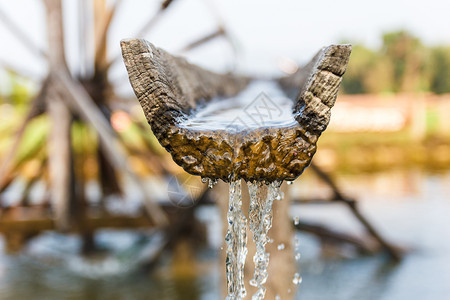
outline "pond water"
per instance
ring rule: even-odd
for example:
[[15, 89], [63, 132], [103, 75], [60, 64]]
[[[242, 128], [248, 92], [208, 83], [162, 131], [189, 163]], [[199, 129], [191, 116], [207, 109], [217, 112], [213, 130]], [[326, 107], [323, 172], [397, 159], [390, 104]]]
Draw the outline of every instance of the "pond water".
[[[298, 273], [303, 277], [294, 299], [340, 300], [359, 299], [394, 300], [403, 299], [416, 300], [421, 299], [446, 300], [450, 297], [450, 172], [431, 174], [415, 170], [370, 174], [346, 175], [338, 176], [338, 181], [347, 193], [360, 201], [363, 212], [386, 238], [407, 251], [402, 261], [397, 264], [390, 262], [385, 255], [367, 256], [358, 255], [351, 247], [327, 246], [324, 251], [318, 238], [305, 233], [297, 233], [301, 257], [297, 262]], [[80, 258], [76, 253], [80, 245], [77, 237], [47, 233], [36, 239], [19, 255], [11, 256], [0, 251], [0, 299], [222, 299], [220, 294], [224, 289], [224, 263], [218, 259], [223, 239], [219, 213], [215, 207], [205, 207], [197, 212], [197, 217], [208, 225], [208, 244], [199, 248], [190, 256], [164, 254], [159, 263], [151, 269], [142, 267], [138, 258], [142, 248], [152, 244], [148, 232], [102, 231], [96, 238], [98, 243], [112, 250], [113, 255], [99, 264], [90, 264]], [[292, 206], [291, 217], [328, 225], [336, 230], [362, 235], [363, 230], [346, 209], [338, 204], [323, 205], [301, 204]], [[315, 179], [308, 169], [304, 175], [291, 186], [290, 193], [304, 197], [319, 196], [326, 197], [328, 193], [326, 187]]]

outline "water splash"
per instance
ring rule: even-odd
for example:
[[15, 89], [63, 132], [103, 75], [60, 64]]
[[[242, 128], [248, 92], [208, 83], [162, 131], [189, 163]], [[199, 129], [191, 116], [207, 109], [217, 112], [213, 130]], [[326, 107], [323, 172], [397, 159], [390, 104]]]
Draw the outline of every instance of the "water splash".
[[292, 280], [295, 285], [297, 285], [301, 284], [302, 280], [302, 278], [299, 273], [295, 273], [294, 276], [293, 280]]
[[218, 180], [216, 179], [208, 179], [208, 188], [211, 189], [217, 184]]
[[228, 295], [226, 299], [229, 300], [238, 300], [242, 299], [246, 296], [246, 292], [244, 282], [244, 268], [247, 251], [246, 242], [247, 244], [247, 221], [242, 211], [242, 207], [241, 184], [240, 180], [235, 180], [230, 183], [229, 208], [227, 215], [228, 224], [228, 228], [225, 240], [227, 246], [226, 269]]
[[280, 251], [285, 249], [285, 245], [286, 244], [282, 243], [277, 246], [277, 250], [279, 250]]
[[262, 197], [262, 190], [265, 183], [259, 182], [250, 182], [248, 185], [250, 197], [249, 220], [250, 221], [249, 228], [253, 235], [253, 240], [256, 246], [256, 252], [253, 258], [255, 265], [255, 272], [250, 284], [258, 288], [257, 292], [252, 297], [253, 300], [263, 299], [265, 295], [266, 289], [263, 285], [266, 281], [268, 276], [267, 268], [269, 263], [269, 253], [265, 253], [265, 246], [269, 240], [268, 236], [268, 232], [272, 225], [272, 206], [275, 199], [281, 198], [280, 188], [281, 184], [281, 181], [276, 181], [268, 184], [267, 197]]

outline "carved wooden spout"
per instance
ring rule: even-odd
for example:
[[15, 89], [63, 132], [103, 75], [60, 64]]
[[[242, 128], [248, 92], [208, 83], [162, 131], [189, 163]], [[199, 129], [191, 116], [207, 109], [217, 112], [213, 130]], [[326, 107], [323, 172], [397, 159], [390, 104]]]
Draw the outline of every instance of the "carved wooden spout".
[[[326, 128], [330, 119], [330, 111], [335, 101], [342, 77], [345, 71], [351, 50], [350, 45], [333, 45], [322, 49], [311, 62], [292, 76], [280, 79], [279, 84], [292, 99], [291, 116], [295, 121], [286, 125], [276, 126], [272, 124], [242, 129], [238, 131], [227, 128], [207, 129], [208, 123], [200, 128], [185, 126], [186, 122], [207, 106], [207, 102], [227, 101], [244, 90], [251, 80], [247, 77], [228, 74], [219, 74], [208, 71], [189, 63], [185, 59], [173, 56], [144, 40], [134, 39], [121, 41], [122, 53], [132, 86], [154, 134], [162, 145], [170, 152], [175, 162], [181, 166], [189, 173], [212, 179], [220, 179], [227, 181], [236, 178], [271, 181], [278, 180], [295, 180], [309, 164], [316, 150], [316, 143], [320, 135]], [[295, 89], [298, 96], [292, 96]]]

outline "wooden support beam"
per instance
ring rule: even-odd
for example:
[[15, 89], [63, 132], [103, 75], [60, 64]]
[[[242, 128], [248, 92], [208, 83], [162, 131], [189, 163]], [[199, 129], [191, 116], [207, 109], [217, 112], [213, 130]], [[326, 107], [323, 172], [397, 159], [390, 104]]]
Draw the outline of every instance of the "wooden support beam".
[[73, 198], [71, 185], [73, 184], [72, 163], [71, 134], [72, 115], [64, 102], [61, 100], [56, 91], [52, 91], [47, 99], [48, 111], [51, 123], [51, 133], [48, 138], [48, 153], [51, 201], [57, 226], [60, 230], [67, 231], [70, 227], [70, 208], [69, 204]]
[[[17, 232], [22, 234], [26, 234], [34, 232], [40, 232], [48, 230], [54, 230], [58, 229], [56, 222], [52, 217], [52, 216], [44, 207], [33, 207], [23, 208], [13, 208], [2, 214], [0, 221], [0, 233]], [[115, 228], [119, 229], [128, 228], [142, 228], [153, 227], [154, 223], [145, 215], [135, 216], [114, 215], [106, 214], [99, 214], [92, 212], [87, 215], [82, 230], [88, 229], [93, 232], [98, 229], [105, 228]], [[79, 232], [80, 229], [79, 224], [75, 224], [70, 228], [69, 232]]]
[[58, 70], [63, 70], [68, 73], [68, 67], [65, 56], [64, 33], [62, 9], [62, 0], [44, 0], [47, 16], [47, 30], [49, 50], [48, 62], [50, 68], [48, 94], [46, 98], [47, 104], [47, 108], [51, 122], [51, 133], [48, 140], [48, 153], [50, 184], [50, 193], [52, 206], [57, 227], [61, 230], [66, 231], [70, 229], [70, 208], [69, 204], [74, 197], [73, 193], [74, 189], [73, 167], [71, 143], [71, 134], [72, 114], [65, 102], [61, 99], [65, 97], [59, 92], [55, 86], [57, 82], [53, 79], [58, 76], [57, 74]]
[[361, 239], [354, 236], [339, 232], [334, 231], [323, 226], [317, 224], [313, 224], [299, 221], [294, 224], [294, 228], [297, 230], [310, 233], [315, 235], [319, 237], [319, 238], [331, 240], [352, 245], [356, 247], [366, 253], [372, 254], [376, 251], [368, 246], [368, 243]]
[[138, 176], [131, 169], [127, 161], [127, 152], [125, 148], [122, 144], [119, 138], [105, 118], [103, 114], [83, 87], [79, 83], [74, 81], [67, 72], [59, 71], [56, 77], [60, 91], [65, 95], [64, 99], [71, 109], [79, 114], [81, 118], [93, 127], [99, 135], [100, 140], [110, 162], [117, 170], [122, 172], [143, 191], [144, 195], [143, 203], [146, 208], [149, 215], [155, 222], [161, 226], [167, 225], [168, 221], [165, 214], [153, 200], [146, 190], [146, 186]]
[[346, 204], [349, 209], [358, 220], [366, 229], [382, 246], [390, 256], [390, 257], [396, 261], [400, 261], [402, 257], [401, 253], [382, 236], [360, 211], [356, 201], [348, 198], [343, 195], [337, 186], [332, 178], [324, 172], [315, 164], [311, 164], [311, 167], [318, 176], [326, 183], [332, 188], [334, 195], [333, 200]]
[[63, 68], [68, 69], [68, 68], [65, 56], [64, 33], [62, 10], [62, 4], [61, 0], [44, 0], [47, 16], [47, 24], [48, 52], [48, 61], [51, 72], [58, 69]]

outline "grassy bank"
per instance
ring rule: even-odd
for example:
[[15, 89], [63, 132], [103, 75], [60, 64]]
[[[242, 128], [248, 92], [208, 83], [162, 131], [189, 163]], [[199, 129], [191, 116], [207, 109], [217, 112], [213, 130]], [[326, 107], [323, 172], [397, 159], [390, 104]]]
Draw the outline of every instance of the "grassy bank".
[[349, 172], [362, 172], [380, 171], [389, 169], [417, 167], [430, 170], [442, 170], [450, 168], [450, 139], [443, 136], [431, 134], [426, 136], [423, 140], [417, 141], [413, 140], [405, 130], [400, 132], [384, 133], [342, 133], [328, 132], [324, 134], [319, 142], [318, 151], [314, 159], [316, 163], [330, 171]]

